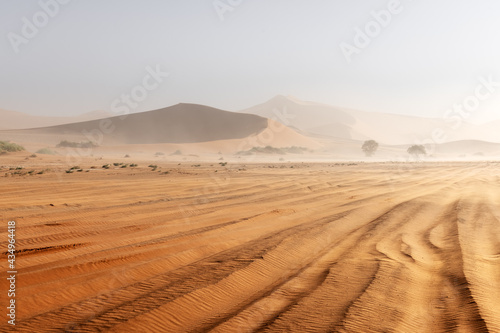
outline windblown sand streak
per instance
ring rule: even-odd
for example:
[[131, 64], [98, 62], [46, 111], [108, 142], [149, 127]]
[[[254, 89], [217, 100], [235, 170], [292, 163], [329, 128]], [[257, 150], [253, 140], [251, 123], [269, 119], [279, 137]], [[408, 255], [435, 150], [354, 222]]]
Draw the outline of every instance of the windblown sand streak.
[[[4, 178], [0, 215], [17, 221], [18, 259], [18, 332], [203, 332], [489, 332], [500, 332], [500, 213], [498, 209], [500, 163], [416, 163], [402, 173], [400, 164], [335, 165], [298, 163], [292, 168], [273, 168], [260, 164], [228, 169], [207, 165], [196, 167], [164, 165], [178, 171], [167, 175], [153, 173], [146, 169], [105, 171], [66, 175], [58, 183], [52, 175]], [[4, 265], [6, 242], [2, 239], [2, 260]], [[0, 331], [7, 332], [10, 328], [1, 323]], [[1, 289], [5, 290], [6, 282], [1, 280]]]

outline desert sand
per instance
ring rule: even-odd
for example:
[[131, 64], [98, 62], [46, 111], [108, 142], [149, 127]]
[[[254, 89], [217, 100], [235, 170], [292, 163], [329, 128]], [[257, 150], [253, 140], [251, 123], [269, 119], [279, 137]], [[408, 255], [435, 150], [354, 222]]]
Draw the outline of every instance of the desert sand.
[[[83, 172], [65, 173], [66, 165], [55, 157], [34, 158], [26, 162], [27, 153], [2, 155], [0, 215], [3, 221], [16, 220], [17, 228], [17, 332], [456, 332], [500, 332], [500, 215], [498, 210], [500, 177], [500, 162], [454, 163], [232, 163], [160, 163], [154, 172], [145, 161], [138, 161], [139, 167], [101, 169], [101, 165], [114, 160], [85, 159], [80, 166]], [[24, 171], [34, 170], [33, 175], [17, 173], [9, 168], [24, 164]], [[0, 332], [12, 331], [3, 320]], [[2, 271], [7, 260], [4, 249], [1, 256]], [[0, 290], [7, 290], [6, 279], [1, 279]], [[2, 296], [0, 307], [5, 309], [6, 301]], [[0, 241], [3, 250], [7, 243], [5, 238]]]

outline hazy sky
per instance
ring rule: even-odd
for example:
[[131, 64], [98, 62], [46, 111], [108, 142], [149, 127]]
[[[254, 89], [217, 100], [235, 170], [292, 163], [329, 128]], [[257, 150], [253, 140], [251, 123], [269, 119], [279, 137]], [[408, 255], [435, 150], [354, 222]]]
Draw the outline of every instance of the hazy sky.
[[[440, 117], [456, 103], [463, 103], [479, 89], [482, 95], [479, 105], [474, 106], [470, 120], [475, 121], [500, 118], [500, 74], [500, 45], [498, 41], [500, 1], [490, 0], [384, 0], [52, 0], [0, 0], [0, 108], [40, 115], [74, 115], [94, 110], [110, 110], [126, 103], [122, 96], [134, 93], [136, 97], [128, 102], [133, 112], [155, 109], [182, 102], [200, 103], [228, 110], [238, 110], [263, 102], [277, 94], [292, 95], [302, 99], [364, 110]], [[480, 87], [481, 79], [493, 81], [489, 87]], [[158, 70], [157, 80], [147, 75]]]

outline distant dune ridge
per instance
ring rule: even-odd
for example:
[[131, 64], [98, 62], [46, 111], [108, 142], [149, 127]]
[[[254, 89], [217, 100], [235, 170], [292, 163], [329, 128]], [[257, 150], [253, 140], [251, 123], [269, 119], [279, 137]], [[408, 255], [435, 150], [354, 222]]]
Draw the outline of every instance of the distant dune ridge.
[[280, 146], [295, 145], [313, 148], [319, 146], [314, 140], [305, 137], [283, 125], [266, 118], [255, 115], [230, 112], [206, 106], [194, 104], [180, 104], [152, 111], [69, 124], [20, 130], [0, 131], [0, 138], [20, 142], [43, 143], [49, 145], [55, 145], [62, 140], [66, 140], [78, 142], [85, 141], [91, 141], [104, 146], [159, 144], [185, 144], [215, 142], [212, 150], [217, 151], [217, 145], [225, 146], [229, 145], [233, 151], [250, 149], [255, 146], [276, 145]]
[[[292, 97], [279, 95], [266, 102], [238, 112], [230, 112], [203, 105], [183, 103], [152, 111], [110, 117], [108, 112], [95, 111], [76, 117], [37, 117], [17, 112], [0, 110], [0, 140], [19, 142], [32, 151], [47, 147], [55, 147], [62, 139], [76, 142], [91, 141], [102, 147], [120, 147], [120, 151], [180, 150], [192, 153], [234, 153], [267, 146], [280, 147], [304, 147], [328, 154], [335, 154], [336, 158], [362, 158], [361, 144], [364, 140], [373, 139], [380, 143], [376, 158], [390, 159], [408, 155], [406, 151], [411, 144], [426, 144], [430, 155], [434, 157], [454, 158], [466, 155], [476, 158], [500, 155], [500, 141], [499, 122], [492, 122], [481, 125], [475, 125], [462, 121], [417, 117], [355, 110], [300, 100]], [[441, 134], [435, 137], [436, 130]], [[154, 145], [170, 145], [161, 147]]]
[[411, 144], [419, 140], [423, 141], [433, 139], [433, 134], [436, 129], [440, 129], [443, 134], [439, 136], [440, 140], [433, 140], [438, 144], [454, 141], [467, 140], [487, 141], [500, 143], [499, 121], [487, 123], [483, 125], [475, 125], [457, 117], [437, 118], [418, 117], [376, 112], [368, 112], [332, 106], [314, 102], [301, 101], [293, 97], [279, 95], [266, 102], [243, 110], [241, 112], [259, 115], [265, 117], [274, 118], [277, 110], [285, 112], [290, 116], [286, 118], [286, 125], [312, 135], [321, 135], [335, 138], [361, 141], [369, 139], [374, 139], [382, 143], [390, 145]]
[[67, 135], [73, 136], [82, 134], [82, 139], [99, 139], [99, 130], [102, 134], [103, 144], [142, 144], [165, 143], [185, 143], [202, 142], [227, 139], [242, 138], [261, 131], [267, 127], [267, 119], [253, 115], [232, 113], [201, 105], [189, 104], [179, 104], [167, 108], [146, 112], [112, 117], [105, 120], [95, 120], [70, 124], [20, 131], [44, 134]]

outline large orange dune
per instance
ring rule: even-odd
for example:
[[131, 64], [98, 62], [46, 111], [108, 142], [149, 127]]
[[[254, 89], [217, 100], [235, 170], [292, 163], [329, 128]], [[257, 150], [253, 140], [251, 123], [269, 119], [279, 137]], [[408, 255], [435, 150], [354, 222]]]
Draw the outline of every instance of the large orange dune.
[[[2, 319], [0, 332], [440, 332], [500, 332], [500, 214], [498, 210], [500, 177], [500, 164], [496, 162], [467, 163], [340, 163], [226, 164], [159, 164], [156, 170], [142, 162], [136, 167], [102, 169], [100, 165], [114, 160], [83, 160], [80, 172], [66, 173], [67, 166], [49, 158], [32, 158], [27, 165], [25, 152], [0, 157], [0, 215], [5, 226], [8, 220], [17, 221], [17, 309], [15, 331]], [[6, 271], [6, 231], [0, 240], [2, 271]], [[0, 289], [3, 293], [9, 288], [5, 279], [1, 279]], [[0, 308], [6, 309], [6, 297], [1, 297]], [[21, 170], [9, 170], [20, 165], [26, 166]]]

